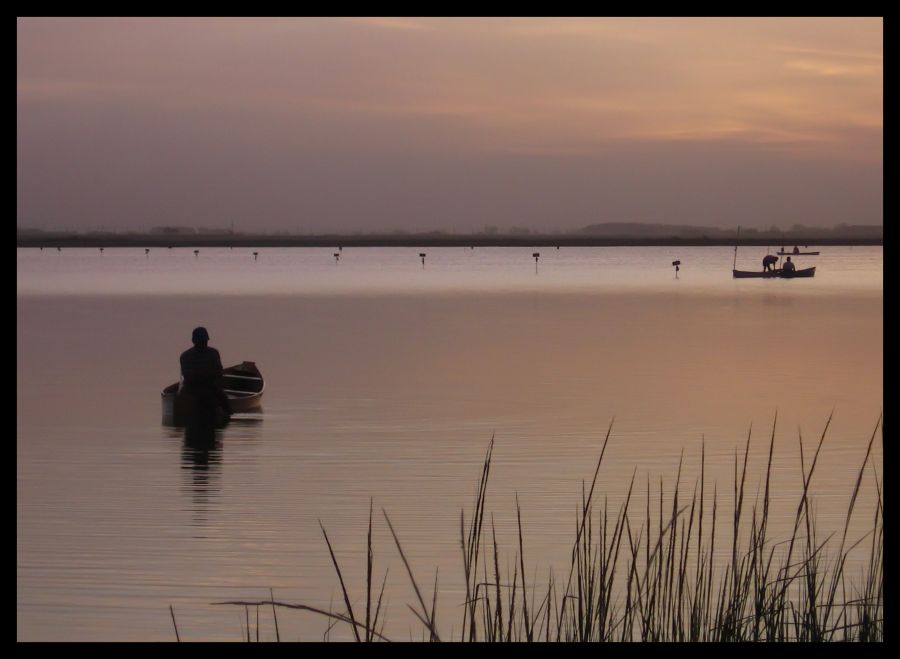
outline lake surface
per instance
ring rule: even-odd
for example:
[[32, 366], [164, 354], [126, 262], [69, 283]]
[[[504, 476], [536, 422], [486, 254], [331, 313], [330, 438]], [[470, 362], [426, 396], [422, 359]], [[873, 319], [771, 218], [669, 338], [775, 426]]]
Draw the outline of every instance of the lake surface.
[[[460, 509], [469, 517], [487, 445], [496, 438], [487, 502], [504, 559], [512, 561], [516, 547], [515, 497], [521, 503], [528, 579], [546, 585], [549, 567], [567, 566], [583, 481], [590, 482], [608, 426], [613, 425], [597, 488], [616, 511], [634, 474], [638, 512], [650, 481], [651, 499], [672, 495], [682, 454], [681, 497], [690, 499], [705, 445], [707, 497], [715, 480], [720, 504], [730, 515], [736, 451], [742, 452], [752, 423], [748, 496], [753, 501], [762, 481], [776, 409], [772, 536], [789, 537], [801, 487], [799, 434], [808, 460], [833, 409], [834, 415], [812, 485], [820, 537], [843, 526], [854, 482], [883, 405], [883, 250], [879, 247], [826, 247], [820, 257], [798, 257], [798, 267], [819, 266], [815, 278], [803, 280], [732, 280], [732, 248], [612, 248], [345, 248], [336, 262], [334, 248], [186, 249], [17, 249], [17, 640], [175, 640], [169, 606], [174, 608], [182, 640], [240, 640], [246, 628], [243, 608], [211, 605], [214, 601], [269, 598], [342, 610], [342, 596], [319, 524], [328, 532], [356, 606], [365, 599], [366, 534], [370, 500], [375, 504], [375, 573], [378, 584], [388, 567], [386, 635], [402, 641], [420, 629], [405, 605], [416, 600], [380, 509], [386, 509], [428, 599], [439, 568], [438, 622], [446, 637], [459, 631], [464, 590], [459, 537]], [[178, 358], [196, 325], [206, 326], [226, 365], [254, 360], [267, 379], [262, 413], [229, 424], [209, 452], [186, 447], [182, 430], [161, 425], [160, 390], [178, 378]], [[329, 625], [314, 613], [279, 610], [281, 639], [320, 640]], [[871, 465], [854, 513], [851, 537], [868, 531], [874, 509]], [[741, 248], [737, 268], [757, 269], [765, 250]], [[275, 639], [270, 610], [260, 610], [261, 639]], [[882, 478], [881, 435], [873, 446], [874, 469]], [[336, 627], [330, 638], [350, 638], [346, 627]], [[677, 280], [671, 261], [683, 262]]]

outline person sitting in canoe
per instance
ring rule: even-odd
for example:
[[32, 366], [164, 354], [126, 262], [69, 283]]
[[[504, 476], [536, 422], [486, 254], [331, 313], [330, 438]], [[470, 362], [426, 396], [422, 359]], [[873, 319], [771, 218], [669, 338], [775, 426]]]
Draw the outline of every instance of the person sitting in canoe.
[[182, 353], [180, 357], [180, 362], [182, 378], [182, 390], [193, 396], [199, 402], [215, 402], [221, 407], [226, 417], [231, 417], [231, 407], [224, 389], [223, 377], [223, 369], [219, 352], [208, 345], [209, 338], [208, 331], [203, 327], [196, 327], [192, 333], [192, 339], [193, 347]]
[[793, 249], [793, 254], [798, 255], [796, 254], [800, 254], [800, 250], [798, 246], [795, 246]]
[[782, 267], [782, 271], [785, 273], [793, 273], [796, 269], [794, 263], [791, 262], [791, 258], [789, 255]]
[[774, 267], [778, 260], [778, 257], [773, 255], [766, 255], [762, 261], [763, 267], [763, 271], [773, 271], [776, 269]]

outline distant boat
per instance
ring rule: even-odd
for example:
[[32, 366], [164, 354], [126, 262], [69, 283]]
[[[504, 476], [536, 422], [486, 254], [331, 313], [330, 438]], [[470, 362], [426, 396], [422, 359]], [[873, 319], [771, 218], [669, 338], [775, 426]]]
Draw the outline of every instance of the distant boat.
[[781, 269], [769, 271], [742, 271], [733, 269], [733, 278], [793, 278], [814, 277], [816, 268], [812, 266], [811, 268], [801, 269], [790, 271], [785, 271]]
[[[234, 415], [259, 410], [265, 385], [263, 377], [254, 362], [245, 361], [240, 364], [223, 369], [224, 388]], [[179, 395], [180, 382], [176, 382], [164, 388], [161, 395], [163, 419], [164, 423], [183, 425], [184, 421], [192, 415], [192, 401], [189, 396]], [[224, 412], [216, 407], [217, 425], [224, 421]]]
[[820, 253], [819, 251], [807, 252], [794, 252], [780, 251], [776, 253], [779, 255], [787, 255], [791, 256], [796, 255], [819, 255]]
[[[733, 278], [807, 278], [814, 277], [816, 268], [814, 267], [785, 271], [784, 269], [753, 271], [742, 271], [736, 269], [736, 265], [738, 246], [740, 234], [740, 227], [738, 225], [737, 238], [734, 250]], [[783, 251], [778, 254], [786, 254]]]

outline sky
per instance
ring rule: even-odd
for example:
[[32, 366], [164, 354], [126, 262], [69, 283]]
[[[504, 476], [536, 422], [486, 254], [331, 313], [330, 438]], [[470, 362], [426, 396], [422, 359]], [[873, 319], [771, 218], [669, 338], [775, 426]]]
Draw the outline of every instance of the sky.
[[170, 225], [291, 233], [426, 231], [464, 232], [523, 227], [535, 231], [569, 231], [600, 222], [647, 222], [757, 228], [883, 223], [883, 21], [879, 18], [551, 18], [18, 18], [17, 23], [17, 227], [138, 231]]

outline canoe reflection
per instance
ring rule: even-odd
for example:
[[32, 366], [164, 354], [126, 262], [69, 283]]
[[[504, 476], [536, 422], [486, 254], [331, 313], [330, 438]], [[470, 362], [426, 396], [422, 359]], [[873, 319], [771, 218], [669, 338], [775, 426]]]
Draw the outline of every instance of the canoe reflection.
[[181, 468], [183, 473], [182, 490], [191, 497], [188, 509], [191, 514], [191, 527], [206, 527], [209, 522], [210, 513], [215, 511], [215, 500], [221, 489], [221, 473], [224, 441], [230, 430], [238, 430], [234, 438], [241, 436], [240, 430], [261, 426], [262, 417], [249, 418], [232, 418], [225, 428], [218, 428], [213, 424], [192, 424], [184, 427], [181, 455]]
[[220, 482], [222, 454], [222, 433], [211, 424], [184, 427], [181, 467], [183, 471], [182, 490], [191, 497], [188, 509], [191, 514], [190, 526], [205, 527], [209, 520], [210, 506], [221, 489]]

